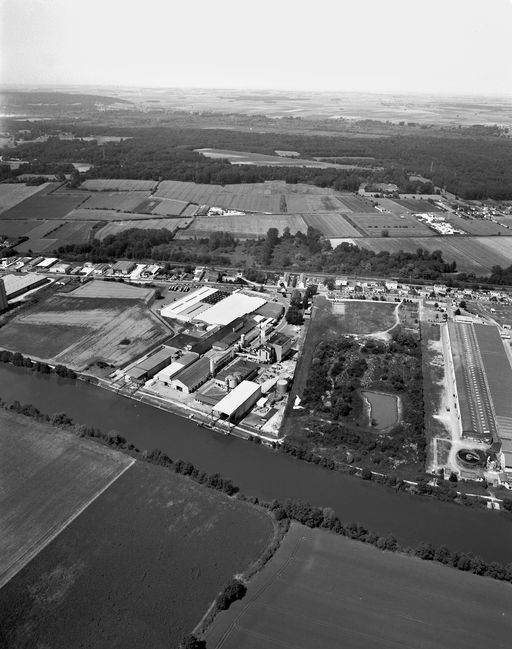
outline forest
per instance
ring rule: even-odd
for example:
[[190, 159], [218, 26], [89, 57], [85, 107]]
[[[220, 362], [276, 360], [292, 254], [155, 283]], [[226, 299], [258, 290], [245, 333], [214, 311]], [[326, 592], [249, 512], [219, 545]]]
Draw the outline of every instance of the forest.
[[[512, 143], [508, 138], [495, 135], [480, 135], [480, 130], [462, 129], [460, 135], [441, 133], [417, 135], [411, 133], [393, 134], [388, 137], [338, 133], [327, 135], [302, 134], [290, 132], [274, 133], [214, 128], [203, 129], [196, 126], [153, 126], [116, 129], [117, 133], [131, 139], [99, 145], [96, 141], [62, 140], [55, 136], [44, 142], [19, 142], [15, 156], [30, 161], [30, 165], [14, 172], [3, 167], [0, 174], [13, 176], [26, 171], [55, 173], [63, 164], [78, 161], [95, 165], [87, 177], [158, 179], [170, 179], [222, 185], [245, 182], [258, 182], [275, 179], [290, 182], [303, 182], [352, 192], [363, 182], [395, 182], [402, 191], [427, 191], [428, 187], [410, 185], [409, 174], [418, 174], [431, 179], [433, 184], [466, 199], [512, 199]], [[226, 161], [208, 159], [193, 150], [204, 147], [219, 148], [274, 154], [276, 149], [296, 150], [305, 158], [372, 157], [378, 170], [356, 169], [352, 170], [254, 166], [246, 165], [233, 166]], [[90, 135], [91, 128], [68, 124], [64, 126], [79, 136]], [[31, 125], [35, 135], [42, 126]], [[8, 156], [13, 150], [5, 149], [0, 152]]]

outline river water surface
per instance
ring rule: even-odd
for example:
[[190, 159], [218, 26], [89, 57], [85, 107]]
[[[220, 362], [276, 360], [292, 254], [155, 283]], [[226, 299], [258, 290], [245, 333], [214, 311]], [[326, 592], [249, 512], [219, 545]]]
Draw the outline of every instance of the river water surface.
[[200, 469], [210, 473], [219, 472], [223, 477], [230, 478], [245, 494], [267, 499], [304, 499], [315, 505], [332, 507], [343, 521], [359, 522], [378, 534], [392, 533], [404, 544], [415, 546], [420, 540], [439, 545], [444, 543], [454, 550], [472, 552], [489, 561], [494, 560], [509, 564], [512, 560], [512, 521], [498, 513], [481, 510], [468, 510], [455, 505], [395, 492], [391, 489], [324, 469], [234, 437], [227, 437], [199, 427], [188, 420], [82, 382], [41, 375], [3, 363], [0, 367], [0, 398], [10, 402], [17, 400], [23, 403], [31, 403], [45, 413], [65, 412], [76, 422], [96, 426], [105, 431], [116, 430], [140, 449], [160, 448], [172, 458], [188, 460]]

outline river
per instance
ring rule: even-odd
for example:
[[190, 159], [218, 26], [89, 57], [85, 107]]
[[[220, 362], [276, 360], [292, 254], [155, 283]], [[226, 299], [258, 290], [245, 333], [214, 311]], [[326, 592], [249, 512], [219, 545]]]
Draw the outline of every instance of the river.
[[41, 375], [3, 363], [0, 367], [0, 398], [9, 402], [31, 403], [45, 413], [65, 412], [77, 422], [96, 426], [105, 431], [116, 430], [140, 449], [159, 448], [174, 459], [181, 458], [210, 473], [219, 472], [223, 477], [230, 478], [246, 494], [265, 499], [304, 499], [315, 505], [332, 507], [343, 521], [359, 522], [378, 534], [393, 533], [401, 543], [413, 546], [422, 540], [438, 545], [444, 543], [452, 549], [474, 553], [489, 561], [494, 560], [504, 563], [512, 562], [512, 522], [503, 515], [488, 511], [464, 509], [455, 505], [395, 492], [391, 489], [302, 462], [291, 457], [233, 437], [227, 437], [199, 427], [188, 420], [82, 382]]

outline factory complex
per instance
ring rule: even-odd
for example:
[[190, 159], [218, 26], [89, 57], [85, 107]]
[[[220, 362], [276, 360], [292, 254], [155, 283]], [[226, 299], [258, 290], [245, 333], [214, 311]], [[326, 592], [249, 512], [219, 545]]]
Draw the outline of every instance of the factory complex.
[[452, 383], [457, 411], [460, 438], [473, 442], [479, 442], [493, 448], [496, 468], [512, 474], [512, 368], [498, 327], [470, 322], [449, 322], [447, 330], [451, 354], [448, 360], [452, 374]]
[[284, 411], [289, 383], [295, 370], [296, 328], [283, 322], [284, 308], [280, 303], [268, 301], [252, 291], [241, 290], [231, 293], [203, 286], [160, 309], [160, 315], [177, 332], [163, 344], [128, 366], [111, 374], [112, 384], [121, 391], [132, 395], [137, 394], [149, 400], [185, 408], [202, 416], [201, 420], [208, 425], [226, 431], [242, 422], [246, 431], [276, 436]]

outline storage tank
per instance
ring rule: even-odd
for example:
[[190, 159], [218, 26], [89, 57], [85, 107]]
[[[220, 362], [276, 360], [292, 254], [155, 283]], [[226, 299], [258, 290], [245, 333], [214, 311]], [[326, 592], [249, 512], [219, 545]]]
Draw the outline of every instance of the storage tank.
[[236, 377], [232, 375], [228, 375], [226, 378], [226, 384], [229, 390], [234, 389], [237, 385], [237, 381]]
[[287, 393], [288, 385], [288, 380], [285, 378], [280, 378], [277, 382], [276, 387], [276, 391], [278, 395], [283, 395]]

